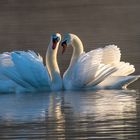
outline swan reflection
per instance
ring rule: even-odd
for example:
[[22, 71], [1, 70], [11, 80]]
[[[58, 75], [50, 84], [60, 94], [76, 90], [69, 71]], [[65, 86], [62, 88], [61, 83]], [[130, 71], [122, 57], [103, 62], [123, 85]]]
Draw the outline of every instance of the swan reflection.
[[[90, 131], [96, 136], [99, 135], [99, 137], [110, 138], [123, 138], [124, 136], [129, 137], [130, 133], [136, 134], [137, 124], [137, 109], [136, 100], [137, 96], [136, 91], [126, 90], [122, 91], [116, 90], [104, 90], [100, 91], [97, 91], [93, 93], [94, 92], [82, 93], [78, 92], [73, 95], [71, 93], [67, 93], [65, 96], [65, 104], [69, 104], [71, 107], [73, 111], [74, 116], [77, 116], [77, 121], [80, 122], [81, 127], [87, 128], [87, 132]], [[103, 136], [100, 134], [106, 134]], [[105, 135], [108, 136], [110, 137], [105, 137]], [[83, 124], [81, 123], [84, 122]]]
[[4, 122], [11, 123], [18, 123], [30, 122], [38, 120], [44, 120], [47, 114], [46, 112], [46, 108], [48, 108], [50, 100], [50, 93], [46, 94], [40, 93], [42, 94], [0, 94], [0, 123], [6, 123]]
[[[122, 139], [126, 138], [130, 139], [131, 138], [136, 139], [138, 132], [138, 122], [137, 105], [136, 101], [139, 95], [137, 91], [129, 90], [103, 90], [99, 91], [89, 92], [91, 91], [83, 92], [78, 91], [76, 92], [61, 92], [30, 94], [0, 94], [0, 124], [4, 127], [3, 132], [8, 133], [7, 128], [15, 128], [15, 129], [10, 129], [10, 134], [21, 135], [25, 134], [26, 130], [28, 130], [28, 133], [36, 134], [45, 136], [49, 139], [66, 139], [74, 135], [78, 139], [86, 138], [97, 139], [106, 139], [115, 138]], [[22, 128], [21, 125], [22, 122], [24, 125]], [[16, 123], [17, 128], [16, 130], [15, 126]]]

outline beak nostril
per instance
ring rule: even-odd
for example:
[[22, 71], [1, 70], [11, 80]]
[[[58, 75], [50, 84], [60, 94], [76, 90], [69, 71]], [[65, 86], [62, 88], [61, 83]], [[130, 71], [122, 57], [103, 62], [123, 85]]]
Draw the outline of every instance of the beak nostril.
[[52, 41], [54, 42], [52, 43], [56, 43], [59, 42], [60, 38], [59, 40], [59, 37], [55, 36], [57, 37], [53, 37]]

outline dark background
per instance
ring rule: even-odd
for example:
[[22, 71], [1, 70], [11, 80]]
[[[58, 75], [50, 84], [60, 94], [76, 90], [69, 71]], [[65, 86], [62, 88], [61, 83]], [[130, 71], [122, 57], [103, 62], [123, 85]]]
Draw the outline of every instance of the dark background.
[[[140, 0], [0, 0], [0, 53], [5, 51], [22, 50], [26, 50], [30, 49], [40, 53], [44, 58], [50, 38], [50, 35], [55, 32], [61, 33], [62, 35], [68, 32], [75, 33], [80, 37], [83, 42], [86, 51], [99, 47], [103, 47], [109, 44], [116, 44], [121, 48], [122, 52], [122, 59], [131, 63], [136, 66], [136, 73], [139, 74], [140, 66], [139, 59], [140, 61]], [[60, 68], [62, 72], [67, 68], [71, 56], [72, 48], [69, 48], [62, 58], [61, 52], [61, 48], [59, 51], [59, 62]]]

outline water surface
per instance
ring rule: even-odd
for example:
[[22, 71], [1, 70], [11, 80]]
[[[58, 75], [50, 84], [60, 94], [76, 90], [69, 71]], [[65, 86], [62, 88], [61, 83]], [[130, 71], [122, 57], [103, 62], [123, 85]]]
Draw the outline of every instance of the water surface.
[[140, 95], [138, 90], [100, 90], [98, 91], [86, 91], [88, 92], [76, 91], [78, 92], [69, 91], [45, 93], [5, 94], [0, 94], [0, 138], [3, 139], [43, 139], [41, 140], [50, 139], [108, 139], [129, 139], [138, 140], [140, 137], [139, 129], [140, 131], [140, 115], [139, 111], [140, 105]]

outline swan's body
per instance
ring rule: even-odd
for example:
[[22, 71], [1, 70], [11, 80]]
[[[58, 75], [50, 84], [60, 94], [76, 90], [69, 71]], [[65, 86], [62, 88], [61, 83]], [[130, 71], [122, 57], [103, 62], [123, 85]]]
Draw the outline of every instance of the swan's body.
[[46, 67], [44, 66], [42, 58], [40, 55], [38, 55], [32, 51], [24, 52], [26, 51], [17, 51], [9, 53], [4, 53], [0, 55], [0, 92], [29, 92], [44, 91], [61, 90], [62, 88], [62, 82], [57, 62], [57, 54], [58, 46], [60, 42], [61, 38], [60, 34], [54, 34], [56, 35], [52, 35], [50, 43], [48, 47], [47, 53], [46, 56]]
[[87, 53], [85, 53], [83, 49], [83, 45], [81, 41], [76, 35], [72, 34], [67, 34], [64, 39], [62, 43], [63, 49], [65, 50], [66, 46], [72, 46], [73, 48], [73, 52], [70, 64], [63, 76], [63, 80], [64, 88], [67, 89], [79, 89], [119, 89], [125, 87], [132, 82], [138, 79], [140, 77], [138, 76], [127, 76], [130, 74], [134, 72], [135, 70], [134, 66], [124, 62], [120, 61], [121, 55], [120, 50], [117, 46], [113, 45], [110, 45], [103, 48], [99, 48], [91, 51]]

